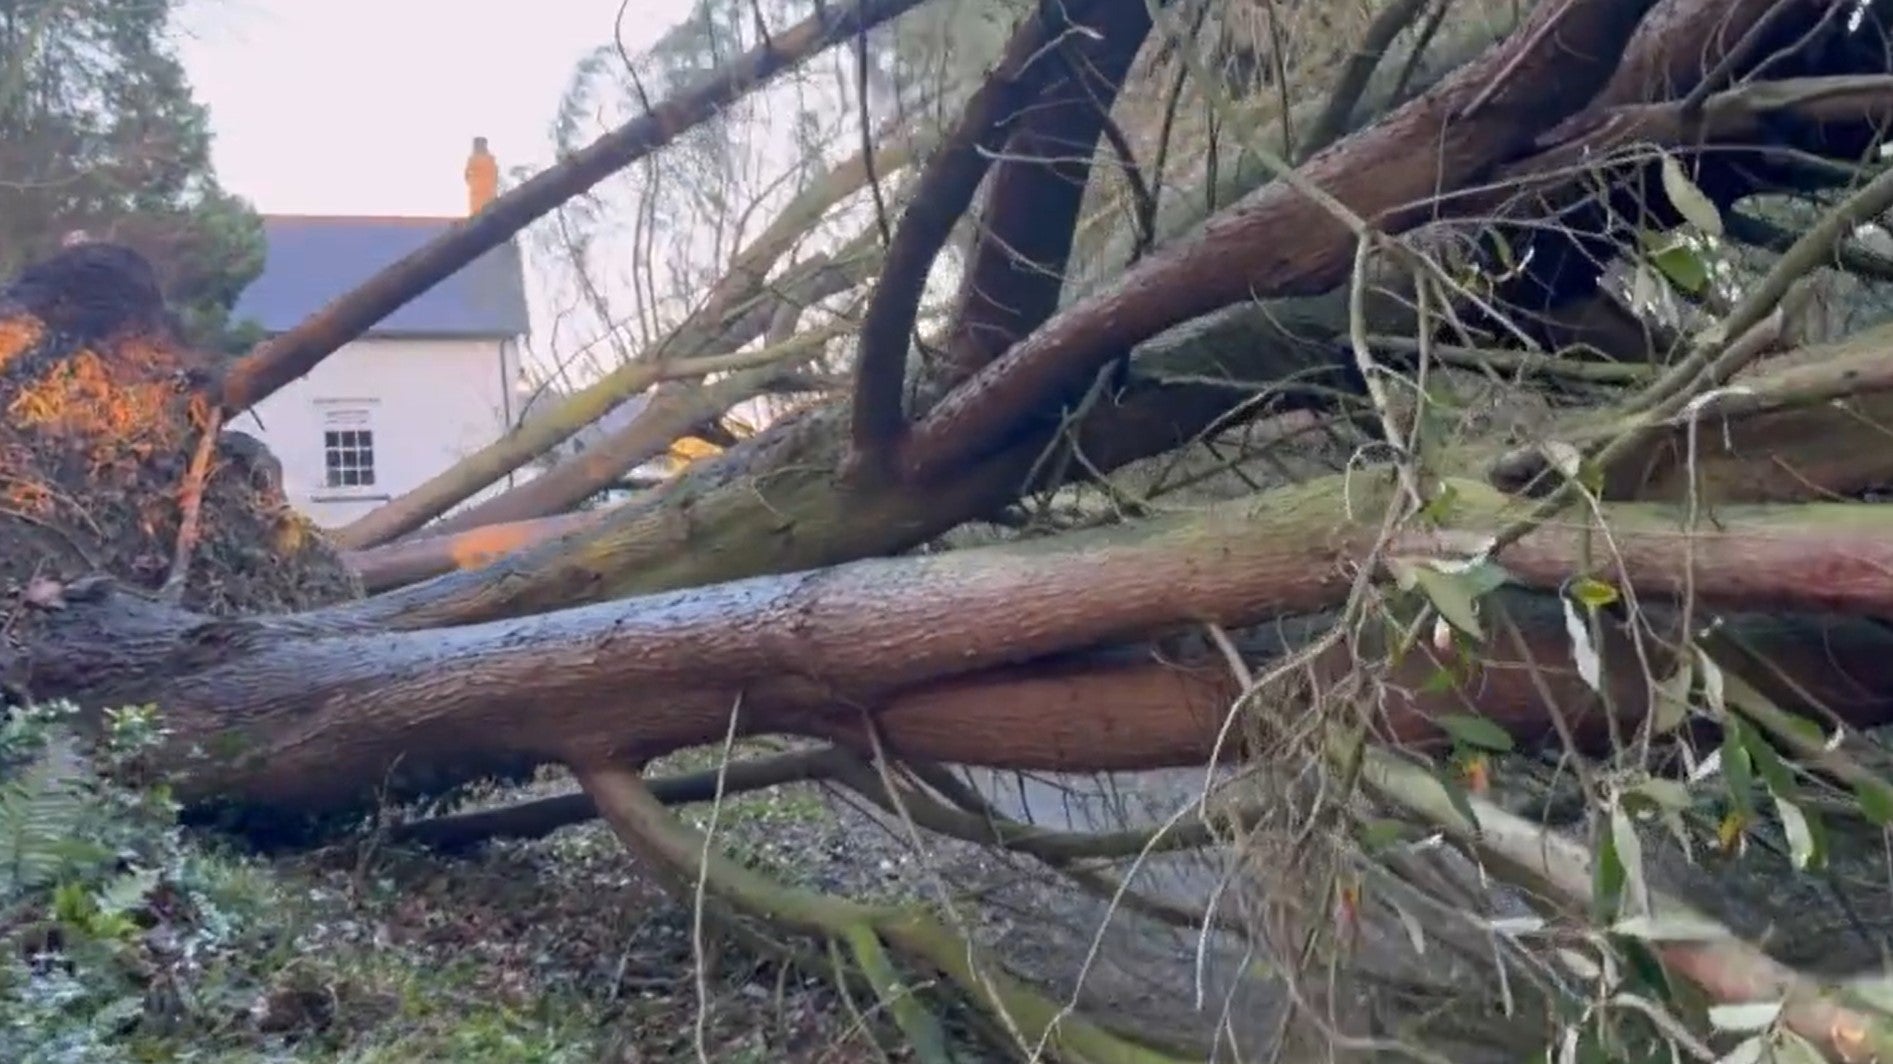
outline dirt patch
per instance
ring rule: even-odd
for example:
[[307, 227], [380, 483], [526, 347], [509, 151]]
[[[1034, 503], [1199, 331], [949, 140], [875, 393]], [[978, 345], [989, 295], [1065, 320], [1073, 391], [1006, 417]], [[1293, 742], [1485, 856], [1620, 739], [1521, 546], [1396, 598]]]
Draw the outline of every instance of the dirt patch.
[[[212, 410], [208, 396], [218, 364], [182, 342], [145, 261], [129, 248], [87, 243], [31, 267], [0, 292], [0, 536], [0, 582], [17, 595], [39, 578], [63, 582], [91, 574], [108, 574], [131, 588], [155, 592], [172, 568], [181, 519], [181, 487]], [[183, 602], [193, 609], [220, 615], [293, 611], [361, 596], [360, 584], [312, 523], [289, 507], [266, 454], [252, 439], [221, 438], [206, 485]]]

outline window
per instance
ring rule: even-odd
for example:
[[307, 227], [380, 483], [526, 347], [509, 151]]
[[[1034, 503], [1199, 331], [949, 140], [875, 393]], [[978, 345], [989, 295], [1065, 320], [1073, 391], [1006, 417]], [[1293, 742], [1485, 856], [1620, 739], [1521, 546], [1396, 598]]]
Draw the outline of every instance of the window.
[[332, 489], [357, 489], [374, 487], [377, 481], [373, 430], [369, 427], [367, 411], [333, 411], [326, 415], [323, 435], [324, 485]]

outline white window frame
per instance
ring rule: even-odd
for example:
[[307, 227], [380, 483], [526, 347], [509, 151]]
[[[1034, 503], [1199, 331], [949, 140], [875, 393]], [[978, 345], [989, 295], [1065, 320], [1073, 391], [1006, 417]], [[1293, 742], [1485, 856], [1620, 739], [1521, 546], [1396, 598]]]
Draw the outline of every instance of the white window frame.
[[[375, 409], [378, 404], [372, 400], [326, 400], [316, 404], [321, 413], [317, 450], [319, 455], [314, 501], [339, 500], [384, 500], [391, 497], [385, 485], [385, 472], [380, 461], [382, 439], [376, 423]], [[368, 482], [352, 484], [333, 482], [331, 470], [351, 468], [347, 466], [331, 466], [330, 458], [340, 448], [365, 453]], [[331, 442], [332, 438], [341, 433], [365, 433], [368, 438], [365, 444], [352, 440]]]

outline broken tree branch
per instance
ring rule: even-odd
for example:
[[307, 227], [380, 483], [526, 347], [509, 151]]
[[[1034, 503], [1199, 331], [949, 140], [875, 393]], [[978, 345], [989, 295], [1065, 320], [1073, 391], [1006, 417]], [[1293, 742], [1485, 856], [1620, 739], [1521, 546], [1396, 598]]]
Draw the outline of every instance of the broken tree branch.
[[[1066, 309], [1001, 358], [941, 400], [913, 430], [904, 460], [905, 474], [924, 480], [1001, 445], [1050, 399], [1087, 381], [1116, 354], [1168, 327], [1243, 299], [1323, 292], [1345, 278], [1356, 239], [1353, 230], [1284, 181], [1264, 187], [1211, 219], [1193, 239], [1147, 257], [1112, 283]], [[1317, 155], [1303, 168], [1302, 183], [1314, 186], [1384, 231], [1395, 233], [1432, 217], [1437, 192], [1458, 187], [1528, 147], [1540, 129], [1573, 112], [1610, 74], [1646, 5], [1608, 0], [1582, 0], [1560, 15], [1561, 4], [1538, 8], [1519, 32], [1371, 128]], [[1409, 153], [1419, 142], [1430, 145], [1436, 165], [1422, 168], [1407, 165]], [[1555, 16], [1559, 32], [1539, 35], [1533, 29]], [[1460, 113], [1474, 97], [1488, 99], [1470, 118]], [[1563, 83], [1570, 91], [1548, 94], [1539, 90], [1547, 82]], [[1492, 88], [1498, 73], [1507, 72], [1504, 85]]]
[[[1077, 51], [1104, 54], [1084, 56], [1080, 64], [1102, 63], [1117, 70], [1108, 85], [1105, 108], [1150, 25], [1140, 0], [1082, 0], [1057, 7], [1040, 5], [1017, 28], [998, 65], [966, 102], [953, 131], [923, 169], [887, 251], [886, 262], [862, 323], [856, 368], [852, 423], [855, 456], [865, 461], [883, 455], [907, 431], [903, 394], [910, 341], [924, 287], [936, 258], [969, 206], [1011, 128], [1067, 68], [1050, 53], [1066, 46], [1067, 37], [1083, 41]], [[1099, 132], [1096, 119], [1088, 131], [1078, 122], [1065, 136], [1076, 141], [1091, 133], [1083, 149], [1088, 156]], [[1100, 23], [1075, 32], [1073, 27], [1088, 20]], [[1056, 270], [1061, 262], [1042, 264]]]
[[889, 20], [918, 5], [923, 0], [856, 0], [850, 3], [819, 7], [813, 16], [771, 37], [675, 96], [506, 193], [445, 234], [394, 263], [282, 335], [270, 339], [230, 368], [222, 383], [221, 401], [228, 414], [240, 412], [297, 378], [378, 321], [539, 218], [619, 170], [667, 144], [742, 95], [836, 43]]
[[210, 404], [205, 412], [202, 434], [192, 456], [180, 493], [180, 520], [172, 566], [159, 592], [165, 600], [174, 604], [182, 602], [188, 582], [191, 561], [200, 535], [201, 508], [224, 417], [222, 409]]
[[[522, 422], [500, 437], [414, 488], [331, 534], [345, 550], [378, 546], [414, 531], [481, 489], [575, 435], [631, 397], [660, 383], [746, 369], [809, 353], [810, 346], [835, 335], [831, 329], [809, 338], [794, 338], [780, 346], [705, 356], [702, 352], [719, 343], [740, 347], [765, 331], [778, 299], [751, 292], [747, 300], [733, 299], [718, 318], [706, 309], [683, 324], [649, 357], [626, 362], [543, 413]], [[818, 260], [793, 271], [783, 282], [785, 299], [823, 298], [851, 282], [872, 260], [859, 238], [837, 252], [841, 261]]]
[[[1786, 967], [1683, 901], [1652, 890], [1648, 898], [1651, 925], [1694, 928], [1693, 933], [1655, 937], [1646, 943], [1669, 969], [1685, 977], [1718, 1004], [1781, 1003], [1784, 1024], [1844, 1062], [1884, 1059], [1893, 1052], [1893, 1020], [1847, 1001], [1842, 992]], [[1550, 895], [1563, 908], [1581, 911], [1592, 902], [1595, 857], [1587, 848], [1561, 833], [1547, 830], [1475, 796], [1461, 796], [1464, 806], [1449, 795], [1433, 773], [1382, 750], [1368, 749], [1361, 779], [1376, 793], [1423, 816], [1433, 826], [1466, 847], [1516, 871]], [[1475, 822], [1468, 823], [1463, 809], [1470, 809]]]
[[[182, 737], [223, 733], [238, 756], [190, 764], [185, 791], [311, 806], [350, 801], [390, 779], [422, 780], [540, 760], [654, 756], [722, 734], [733, 694], [743, 691], [746, 727], [861, 745], [860, 716], [832, 706], [886, 706], [878, 718], [893, 749], [926, 760], [1118, 768], [1190, 763], [1207, 756], [1220, 712], [1175, 668], [1029, 663], [1194, 622], [1236, 626], [1329, 608], [1346, 598], [1372, 553], [1389, 487], [1339, 475], [1190, 513], [1036, 541], [746, 580], [441, 631], [336, 633], [313, 626], [319, 615], [214, 621], [84, 587], [67, 588], [63, 607], [37, 616], [42, 636], [12, 662], [34, 691], [99, 706], [158, 701]], [[1845, 505], [1719, 508], [1719, 529], [1682, 534], [1674, 506], [1613, 502], [1588, 521], [1542, 526], [1496, 558], [1526, 588], [1562, 588], [1607, 527], [1619, 583], [1649, 600], [1683, 593], [1733, 609], [1875, 613], [1893, 612], [1893, 510]], [[1455, 481], [1451, 527], [1400, 536], [1399, 551], [1465, 557], [1521, 506], [1476, 482]], [[1137, 726], [1100, 727], [1104, 713], [1143, 713]], [[1009, 725], [969, 722], [1024, 712]], [[311, 740], [323, 734], [348, 734], [347, 745]], [[640, 692], [636, 710], [626, 713], [623, 692]]]
[[421, 535], [363, 550], [344, 552], [344, 558], [360, 579], [370, 594], [418, 582], [457, 569], [477, 569], [513, 552], [539, 544], [578, 529], [594, 527], [608, 515], [606, 510], [590, 510], [522, 521], [483, 525], [458, 532]]

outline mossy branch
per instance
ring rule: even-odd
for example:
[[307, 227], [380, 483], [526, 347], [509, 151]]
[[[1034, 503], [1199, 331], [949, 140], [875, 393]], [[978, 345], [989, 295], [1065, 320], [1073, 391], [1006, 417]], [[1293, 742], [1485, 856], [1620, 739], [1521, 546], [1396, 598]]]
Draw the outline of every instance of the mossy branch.
[[634, 855], [678, 874], [703, 865], [706, 891], [739, 910], [805, 934], [849, 940], [869, 933], [896, 951], [945, 975], [986, 1012], [995, 1014], [1025, 1046], [1047, 1050], [1057, 1059], [1088, 1064], [1178, 1064], [1179, 1059], [1119, 1036], [1051, 1000], [1003, 971], [978, 947], [950, 931], [919, 907], [876, 907], [785, 885], [713, 851], [704, 837], [675, 819], [636, 774], [618, 766], [594, 766], [578, 770], [579, 780], [616, 836]]

